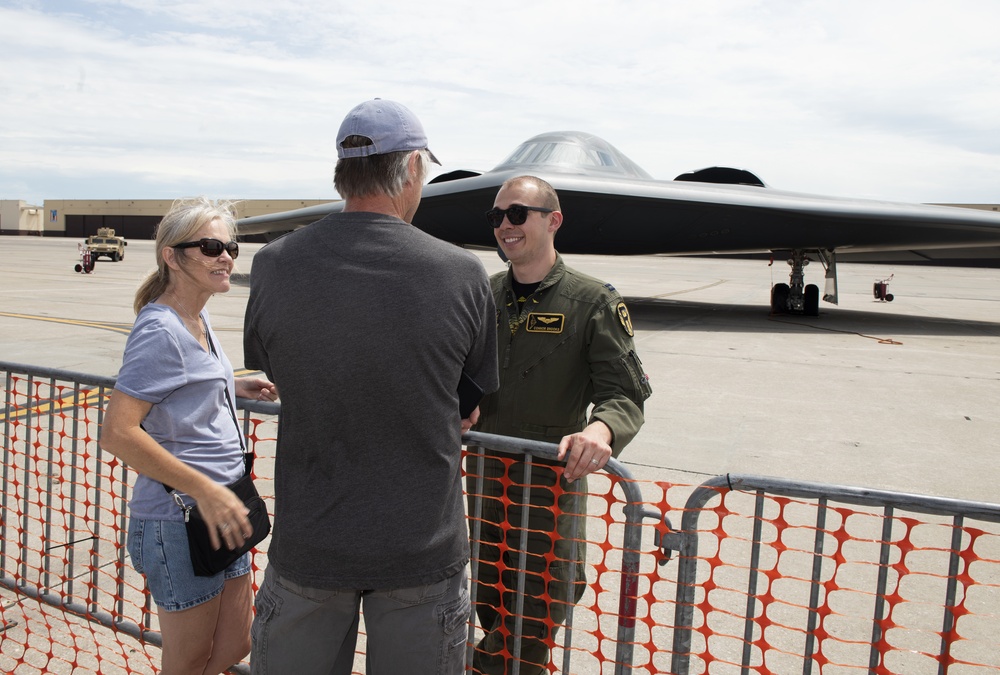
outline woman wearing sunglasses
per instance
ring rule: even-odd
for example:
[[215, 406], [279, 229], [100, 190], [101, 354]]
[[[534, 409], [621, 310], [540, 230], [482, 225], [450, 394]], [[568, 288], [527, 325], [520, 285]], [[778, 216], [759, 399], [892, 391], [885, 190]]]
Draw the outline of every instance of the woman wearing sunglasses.
[[278, 397], [274, 384], [261, 377], [234, 378], [233, 369], [213, 333], [205, 306], [211, 295], [228, 292], [235, 259], [239, 255], [234, 217], [228, 207], [203, 199], [176, 202], [158, 226], [155, 249], [157, 268], [137, 290], [134, 306], [137, 317], [125, 347], [123, 364], [105, 414], [100, 444], [138, 473], [132, 493], [127, 547], [134, 567], [143, 574], [157, 607], [162, 643], [162, 672], [218, 674], [249, 654], [253, 599], [249, 552], [216, 576], [196, 576], [190, 559], [183, 511], [175, 500], [174, 493], [188, 506], [196, 502], [209, 528], [213, 546], [237, 548], [252, 531], [243, 502], [226, 486], [244, 475], [243, 436], [230, 402], [237, 396], [270, 401]]

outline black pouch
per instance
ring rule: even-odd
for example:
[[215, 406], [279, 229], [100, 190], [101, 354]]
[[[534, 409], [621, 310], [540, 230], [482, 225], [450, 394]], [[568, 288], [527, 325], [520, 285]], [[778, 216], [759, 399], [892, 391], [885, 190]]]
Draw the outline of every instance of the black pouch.
[[224, 570], [241, 556], [267, 537], [271, 529], [271, 523], [265, 504], [256, 489], [249, 470], [242, 478], [227, 486], [236, 494], [249, 510], [248, 518], [253, 528], [253, 534], [237, 549], [230, 549], [223, 543], [221, 549], [213, 549], [208, 528], [196, 505], [186, 507], [175, 492], [175, 499], [185, 512], [185, 526], [187, 531], [190, 557], [196, 576], [212, 576]]

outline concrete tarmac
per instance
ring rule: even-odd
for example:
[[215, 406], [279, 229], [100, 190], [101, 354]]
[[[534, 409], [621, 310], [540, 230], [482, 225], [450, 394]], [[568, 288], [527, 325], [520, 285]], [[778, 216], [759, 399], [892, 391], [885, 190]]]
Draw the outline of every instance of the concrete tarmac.
[[[646, 425], [620, 458], [638, 478], [696, 484], [719, 473], [745, 473], [894, 490], [999, 503], [1000, 465], [996, 460], [1000, 432], [1000, 270], [858, 264], [840, 264], [840, 306], [821, 303], [819, 317], [771, 317], [768, 308], [769, 286], [789, 277], [786, 263], [712, 258], [566, 256], [568, 264], [614, 284], [627, 299], [636, 331], [637, 348], [655, 390], [646, 407]], [[75, 273], [78, 240], [0, 237], [0, 360], [108, 376], [116, 374], [133, 314], [133, 294], [144, 275], [153, 269], [153, 242], [130, 241], [123, 262], [98, 261], [94, 274]], [[229, 293], [212, 299], [207, 307], [223, 348], [238, 369], [242, 361], [242, 325], [249, 286], [236, 282]], [[892, 304], [874, 300], [872, 282], [891, 275]], [[258, 244], [243, 244], [237, 269], [248, 273]], [[492, 251], [477, 253], [491, 273], [503, 267]], [[806, 270], [807, 282], [822, 284], [822, 268], [816, 262]]]

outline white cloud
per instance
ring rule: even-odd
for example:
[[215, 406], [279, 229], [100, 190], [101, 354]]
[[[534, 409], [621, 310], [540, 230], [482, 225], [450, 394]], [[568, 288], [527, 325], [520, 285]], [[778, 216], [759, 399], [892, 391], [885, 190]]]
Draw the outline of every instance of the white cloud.
[[659, 179], [717, 163], [752, 169], [774, 187], [817, 193], [913, 201], [998, 202], [1000, 194], [1000, 58], [994, 38], [1000, 6], [991, 0], [961, 0], [951, 3], [843, 0], [712, 0], [695, 3], [661, 0], [471, 3], [452, 0], [346, 2], [101, 0], [53, 3], [0, 1], [0, 197], [30, 200], [77, 197], [163, 198], [202, 192], [237, 197], [332, 198], [333, 141], [344, 112], [374, 95], [403, 101], [421, 117], [444, 168], [490, 169], [526, 138], [546, 130], [577, 129], [603, 136]]

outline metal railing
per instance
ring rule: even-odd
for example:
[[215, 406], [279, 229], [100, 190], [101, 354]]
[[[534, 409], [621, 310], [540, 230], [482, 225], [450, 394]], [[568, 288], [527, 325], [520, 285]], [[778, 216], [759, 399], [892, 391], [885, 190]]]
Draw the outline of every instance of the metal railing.
[[[718, 476], [697, 487], [635, 480], [621, 463], [611, 459], [590, 499], [605, 510], [590, 509], [589, 517], [605, 524], [607, 537], [577, 542], [605, 553], [599, 572], [588, 562], [588, 586], [617, 606], [600, 608], [597, 597], [569, 607], [558, 645], [558, 672], [673, 673], [740, 672], [819, 673], [828, 668], [859, 668], [871, 673], [953, 673], [1000, 666], [1000, 505], [746, 475]], [[126, 561], [125, 542], [130, 470], [96, 444], [113, 378], [0, 362], [4, 401], [0, 479], [0, 588], [126, 637], [157, 648], [160, 644], [153, 607], [142, 578]], [[270, 502], [278, 404], [239, 400], [245, 434], [258, 456], [256, 470], [261, 494]], [[531, 465], [556, 458], [556, 445], [470, 432], [462, 440], [471, 448], [484, 448], [526, 463], [526, 488], [531, 489]], [[16, 627], [0, 621], [0, 670], [6, 669], [7, 645], [29, 650], [30, 633], [17, 645], [10, 636]], [[127, 665], [135, 647], [116, 637], [123, 672], [147, 671], [150, 658], [137, 669]], [[523, 540], [513, 550], [517, 588], [523, 590], [526, 548]], [[266, 564], [266, 539], [254, 558], [255, 584]], [[510, 663], [518, 663], [521, 641], [516, 627]], [[469, 512], [474, 542], [478, 508], [474, 497]], [[470, 659], [478, 628], [472, 616], [469, 637]], [[593, 629], [592, 623], [614, 620], [614, 630]], [[678, 516], [681, 527], [675, 531], [661, 513]], [[520, 534], [527, 530], [525, 520], [509, 526]], [[674, 550], [676, 565], [663, 567]], [[473, 548], [473, 576], [479, 551]], [[246, 663], [232, 671], [247, 674]]]
[[[614, 458], [609, 458], [602, 471], [614, 478], [613, 485], [622, 490], [624, 522], [622, 543], [617, 547], [622, 553], [615, 658], [615, 675], [626, 675], [632, 671], [638, 587], [643, 530], [641, 526], [643, 518], [661, 519], [659, 512], [644, 506], [641, 492], [628, 469]], [[557, 444], [469, 431], [463, 437], [463, 442], [480, 461], [478, 479], [482, 476], [482, 455], [475, 449], [506, 453], [525, 463], [523, 503], [530, 503], [532, 489], [547, 489], [532, 487], [532, 469], [536, 459], [557, 460], [558, 450]], [[528, 520], [529, 508], [521, 508], [519, 522], [511, 525], [520, 531], [520, 540], [516, 550], [516, 594], [518, 605], [515, 611], [514, 647], [511, 654], [513, 675], [518, 675], [521, 656], [524, 586], [527, 564], [527, 538], [530, 527]], [[472, 577], [477, 578], [477, 564], [479, 559], [482, 489], [473, 489], [470, 510], [472, 548]], [[570, 673], [574, 625], [573, 618], [575, 603], [569, 602], [562, 638], [562, 669], [556, 672]], [[572, 513], [585, 512], [580, 503], [587, 496], [580, 492], [574, 492]], [[471, 665], [475, 639], [475, 625], [470, 623], [469, 646], [467, 662]], [[571, 561], [576, 559], [578, 540], [571, 541]], [[475, 588], [473, 583], [472, 605], [476, 605]]]
[[[725, 538], [749, 536], [749, 557], [745, 569], [745, 599], [742, 633], [733, 636], [740, 647], [738, 659], [730, 660], [744, 673], [765, 663], [770, 655], [781, 653], [789, 672], [808, 674], [821, 669], [832, 653], [854, 651], [856, 656], [850, 665], [867, 667], [869, 673], [948, 672], [950, 665], [986, 665], [1000, 653], [1000, 620], [994, 608], [979, 612], [969, 596], [977, 585], [995, 599], [1000, 577], [1000, 560], [993, 556], [1000, 541], [1000, 529], [984, 527], [1000, 522], [1000, 505], [896, 492], [745, 475], [725, 475], [708, 480], [691, 493], [684, 508], [679, 535], [679, 560], [671, 673], [685, 675], [690, 672], [695, 625], [705, 625], [718, 610], [708, 597], [696, 602], [706, 566], [720, 566], [721, 560], [699, 557], [699, 542], [714, 534], [698, 524], [712, 500], [741, 492], [753, 501], [753, 516], [738, 533], [739, 525], [728, 524]], [[768, 640], [775, 606], [799, 604], [805, 606], [805, 626], [784, 622], [781, 628], [793, 636], [782, 640]], [[796, 578], [804, 581], [800, 602], [777, 596], [774, 572], [783, 569], [779, 579]], [[795, 528], [812, 535], [812, 548], [790, 546], [788, 532]], [[854, 639], [838, 638], [823, 619], [836, 619], [844, 635], [848, 621], [856, 622]], [[921, 651], [913, 634], [940, 634], [937, 651], [924, 639]], [[796, 570], [781, 560], [790, 551], [801, 554]], [[868, 567], [878, 573], [844, 573], [849, 565]], [[958, 617], [970, 617], [967, 628], [963, 636], [956, 630]], [[965, 643], [965, 659], [956, 659], [952, 651], [958, 642]], [[720, 520], [739, 510], [720, 505], [717, 511]], [[773, 516], [765, 516], [767, 501], [780, 500]], [[864, 576], [875, 581], [874, 589], [856, 581]], [[764, 537], [763, 526], [776, 524], [769, 540]], [[902, 608], [908, 604], [919, 608], [904, 618]], [[867, 660], [853, 648], [864, 642]], [[944, 517], [940, 519], [915, 518], [917, 514]], [[930, 630], [936, 613], [939, 631]], [[735, 610], [731, 601], [724, 610], [731, 615]], [[893, 642], [887, 639], [889, 630], [898, 634]], [[761, 564], [766, 552], [771, 564]], [[836, 594], [838, 607], [830, 606]]]
[[[155, 626], [155, 613], [143, 582], [126, 561], [127, 506], [131, 479], [129, 468], [99, 447], [97, 440], [106, 401], [115, 383], [113, 378], [0, 362], [4, 385], [2, 506], [5, 514], [18, 514], [19, 526], [11, 529], [5, 517], [0, 535], [0, 586], [71, 614], [158, 647], [162, 642]], [[642, 504], [640, 490], [625, 467], [611, 458], [604, 469], [622, 491], [624, 516], [621, 573], [615, 673], [630, 674], [631, 669], [643, 517], [660, 517]], [[273, 459], [273, 439], [265, 439], [263, 449], [256, 432], [262, 416], [274, 419], [281, 407], [277, 404], [238, 399], [244, 432], [258, 457], [256, 471], [264, 499], [271, 500], [265, 466]], [[496, 452], [508, 453], [531, 466], [536, 458], [550, 460], [556, 457], [557, 445], [480, 433], [470, 432], [463, 437], [463, 443]], [[574, 626], [571, 610], [563, 632], [563, 672], [570, 672]], [[254, 569], [258, 575], [266, 563], [266, 540], [255, 554]], [[524, 585], [523, 546], [518, 584]], [[84, 543], [89, 548], [82, 557], [77, 550]], [[247, 673], [244, 663], [232, 672]], [[52, 550], [64, 550], [64, 556], [52, 556]], [[470, 623], [470, 641], [476, 625]], [[78, 579], [88, 580], [81, 589]]]

